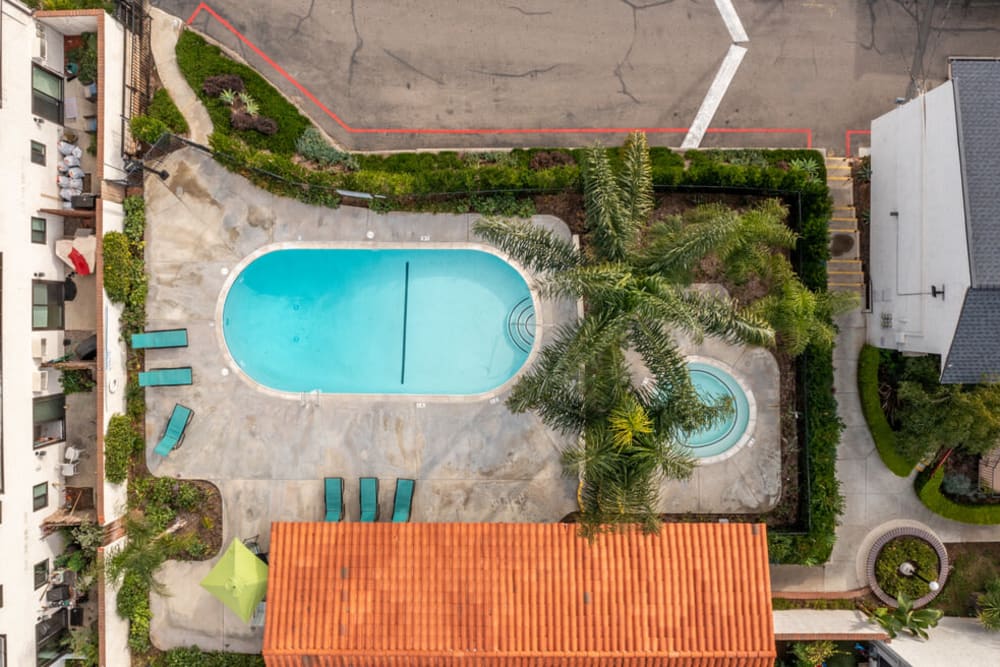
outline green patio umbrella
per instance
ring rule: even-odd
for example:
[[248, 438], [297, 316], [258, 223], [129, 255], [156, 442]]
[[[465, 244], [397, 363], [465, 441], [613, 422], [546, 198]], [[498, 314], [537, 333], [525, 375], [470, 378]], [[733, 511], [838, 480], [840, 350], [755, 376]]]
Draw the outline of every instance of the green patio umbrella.
[[257, 605], [265, 597], [267, 585], [268, 566], [263, 562], [238, 539], [234, 539], [219, 561], [199, 584], [210, 592], [234, 612], [245, 622], [249, 623]]

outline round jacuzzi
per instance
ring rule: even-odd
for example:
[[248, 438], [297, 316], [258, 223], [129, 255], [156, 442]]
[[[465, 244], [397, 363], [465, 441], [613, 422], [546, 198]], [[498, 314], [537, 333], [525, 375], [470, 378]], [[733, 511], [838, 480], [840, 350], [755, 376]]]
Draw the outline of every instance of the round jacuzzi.
[[681, 444], [703, 463], [727, 458], [750, 439], [756, 408], [751, 392], [728, 371], [718, 365], [701, 361], [693, 361], [688, 364], [691, 380], [699, 397], [706, 403], [714, 402], [722, 398], [728, 398], [733, 409], [725, 418], [695, 432], [682, 434], [679, 439]]

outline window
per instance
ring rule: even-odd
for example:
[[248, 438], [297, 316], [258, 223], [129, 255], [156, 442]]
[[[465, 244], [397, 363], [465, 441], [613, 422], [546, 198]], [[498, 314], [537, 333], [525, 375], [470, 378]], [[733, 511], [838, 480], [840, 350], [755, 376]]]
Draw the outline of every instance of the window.
[[38, 589], [47, 584], [49, 576], [49, 560], [47, 559], [34, 565], [34, 588]]
[[60, 76], [37, 65], [33, 65], [32, 74], [32, 112], [36, 115], [61, 125], [63, 121], [63, 80]]
[[42, 143], [33, 140], [30, 142], [31, 148], [31, 162], [37, 164], [44, 166], [46, 163], [46, 146]]
[[43, 483], [33, 486], [33, 510], [36, 511], [44, 508], [48, 506], [48, 482], [43, 482]]
[[6, 639], [6, 635], [0, 635], [0, 667], [6, 667], [7, 663]]
[[64, 440], [65, 432], [65, 398], [63, 393], [51, 396], [35, 398], [33, 403], [34, 449], [54, 444]]
[[33, 281], [32, 292], [32, 327], [36, 330], [57, 330], [63, 328], [64, 291], [64, 282]]
[[32, 243], [45, 244], [47, 239], [46, 230], [46, 222], [45, 218], [31, 217], [31, 239]]

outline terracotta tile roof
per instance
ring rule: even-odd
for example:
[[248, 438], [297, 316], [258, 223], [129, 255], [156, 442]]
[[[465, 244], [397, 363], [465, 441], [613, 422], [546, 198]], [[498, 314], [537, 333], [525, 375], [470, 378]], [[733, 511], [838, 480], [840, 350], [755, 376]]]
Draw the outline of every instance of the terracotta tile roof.
[[657, 536], [631, 531], [600, 536], [592, 545], [577, 535], [577, 526], [564, 524], [274, 523], [271, 532], [269, 581], [263, 653], [268, 667], [295, 665], [440, 665], [466, 663], [495, 665], [606, 664], [608, 658], [627, 659], [628, 664], [772, 667], [775, 653], [765, 527], [747, 524], [666, 524]]

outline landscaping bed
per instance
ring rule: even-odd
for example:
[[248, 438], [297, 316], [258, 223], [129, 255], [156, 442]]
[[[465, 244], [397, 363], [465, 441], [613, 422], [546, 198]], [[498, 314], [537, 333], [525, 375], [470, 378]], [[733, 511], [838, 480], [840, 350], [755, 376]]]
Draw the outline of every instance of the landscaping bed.
[[986, 590], [988, 584], [1000, 578], [1000, 542], [966, 542], [945, 544], [952, 565], [952, 569], [948, 581], [935, 600], [935, 606], [941, 609], [949, 616], [972, 617], [976, 615], [975, 602], [975, 594]]

